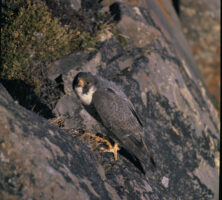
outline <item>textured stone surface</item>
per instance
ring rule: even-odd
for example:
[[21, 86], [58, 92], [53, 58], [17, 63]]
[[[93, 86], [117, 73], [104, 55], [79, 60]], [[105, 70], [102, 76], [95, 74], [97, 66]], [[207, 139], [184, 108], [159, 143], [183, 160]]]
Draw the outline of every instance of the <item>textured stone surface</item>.
[[210, 93], [215, 100], [215, 104], [218, 110], [220, 106], [220, 45], [220, 11], [221, 13], [220, 4], [220, 0], [212, 0], [209, 4], [209, 1], [205, 0], [189, 1], [191, 0], [181, 0], [180, 11], [180, 19], [183, 31], [187, 39], [190, 46], [195, 59]]
[[[38, 116], [16, 104], [6, 94], [5, 90], [1, 88], [0, 103], [0, 119], [2, 130], [1, 135], [1, 152], [0, 159], [4, 164], [0, 165], [1, 185], [4, 197], [20, 198], [65, 199], [95, 199], [181, 199], [218, 199], [219, 181], [219, 145], [220, 141], [219, 130], [219, 122], [216, 111], [208, 95], [185, 39], [180, 29], [178, 20], [169, 1], [129, 1], [114, 4], [111, 14], [115, 19], [112, 25], [113, 30], [107, 29], [96, 47], [85, 52], [75, 52], [53, 63], [46, 73], [51, 82], [60, 76], [66, 94], [59, 99], [53, 111], [57, 118], [63, 120], [63, 127], [67, 132], [62, 131], [49, 124], [46, 120]], [[144, 176], [135, 164], [129, 158], [125, 152], [120, 152], [119, 159], [115, 162], [112, 154], [101, 152], [83, 143], [78, 135], [82, 131], [90, 131], [96, 134], [103, 134], [107, 131], [83, 109], [72, 89], [72, 80], [79, 71], [89, 71], [112, 81], [121, 86], [134, 105], [144, 124], [145, 130], [145, 141], [150, 149], [157, 166], [155, 171], [150, 171]], [[100, 11], [93, 7], [86, 12], [93, 17], [95, 13], [109, 11], [114, 2], [106, 1]], [[133, 22], [137, 28], [144, 24], [144, 29], [135, 30], [124, 27]], [[86, 7], [93, 1], [85, 1], [81, 4]], [[154, 37], [149, 37], [155, 32], [159, 33]], [[127, 24], [120, 21], [129, 19]], [[122, 39], [127, 40], [123, 44]], [[137, 35], [133, 38], [133, 34]], [[74, 133], [72, 137], [70, 133]]]
[[[152, 199], [160, 199], [177, 197], [184, 199], [202, 198], [217, 199], [218, 191], [219, 145], [219, 123], [215, 109], [208, 97], [206, 90], [199, 75], [182, 33], [178, 28], [179, 23], [176, 19], [176, 15], [171, 14], [171, 9], [168, 4], [161, 4], [161, 9], [165, 9], [163, 14], [168, 17], [168, 24], [161, 15], [157, 5], [153, 3], [150, 12], [145, 13], [143, 9], [144, 6], [142, 2], [139, 7], [132, 7], [125, 5], [119, 4], [119, 8], [123, 10], [120, 21], [117, 24], [117, 28], [126, 40], [131, 41], [129, 38], [134, 34], [137, 34], [133, 41], [125, 46], [121, 45], [114, 35], [101, 43], [99, 48], [78, 57], [74, 54], [66, 57], [56, 63], [52, 69], [61, 73], [64, 81], [64, 88], [67, 94], [72, 95], [76, 98], [71, 86], [72, 81], [77, 72], [82, 71], [90, 71], [94, 74], [98, 74], [122, 86], [127, 95], [132, 101], [145, 124], [147, 135], [147, 142], [150, 147], [158, 166], [158, 171], [155, 175], [155, 181], [164, 186], [164, 196], [161, 191], [157, 198], [152, 192], [156, 191], [150, 183], [152, 190], [150, 197]], [[155, 28], [159, 26], [159, 31], [162, 35], [150, 40], [149, 45], [145, 39], [146, 29], [142, 29], [141, 37], [138, 31], [130, 29], [128, 23], [122, 21], [126, 20], [131, 17], [130, 23], [137, 23], [138, 26], [146, 21], [147, 25], [153, 19], [152, 24]], [[92, 119], [89, 124], [89, 119], [87, 115], [80, 114], [81, 120], [86, 121], [83, 126], [94, 133], [101, 132], [101, 131]], [[116, 172], [116, 168], [120, 161], [112, 166], [109, 173], [113, 176]], [[141, 43], [145, 46], [138, 46], [136, 38], [141, 38]], [[212, 177], [213, 182], [210, 183], [209, 179], [205, 179], [204, 176]], [[153, 10], [160, 15], [153, 18]], [[103, 164], [105, 158], [98, 155]], [[68, 63], [66, 67], [59, 63]], [[114, 185], [118, 183], [111, 178]], [[75, 60], [69, 59], [75, 56]], [[192, 193], [185, 193], [189, 190]], [[136, 19], [139, 12], [141, 14]], [[123, 26], [120, 30], [119, 26]], [[82, 60], [82, 57], [87, 58]]]
[[90, 199], [94, 199], [99, 198], [104, 199], [108, 199], [112, 192], [107, 191], [105, 184], [105, 177], [103, 168], [98, 163], [93, 155], [86, 146], [78, 141], [69, 134], [64, 132], [53, 126], [43, 118], [25, 109], [16, 103], [9, 97], [4, 88], [0, 84], [0, 124], [1, 128], [0, 137], [0, 182], [1, 188], [0, 193], [1, 199]]

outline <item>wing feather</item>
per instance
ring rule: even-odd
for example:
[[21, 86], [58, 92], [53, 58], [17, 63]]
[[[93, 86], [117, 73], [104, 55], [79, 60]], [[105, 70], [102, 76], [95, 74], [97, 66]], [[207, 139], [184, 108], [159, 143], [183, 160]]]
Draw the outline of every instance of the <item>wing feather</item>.
[[111, 89], [105, 90], [98, 90], [94, 93], [93, 100], [93, 104], [105, 127], [109, 129], [111, 135], [110, 136], [117, 140], [122, 145], [126, 148], [129, 144], [131, 148], [136, 149], [143, 146], [141, 135], [143, 134], [143, 126], [141, 121], [135, 111], [131, 102], [125, 99], [118, 95]]

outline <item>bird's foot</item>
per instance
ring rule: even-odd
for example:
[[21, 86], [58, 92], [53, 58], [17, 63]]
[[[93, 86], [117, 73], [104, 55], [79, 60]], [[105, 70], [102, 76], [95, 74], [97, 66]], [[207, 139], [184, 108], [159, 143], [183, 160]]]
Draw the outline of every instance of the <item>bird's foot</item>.
[[119, 149], [120, 151], [119, 145], [118, 147], [118, 143], [116, 143], [112, 146], [110, 142], [108, 141], [105, 141], [109, 143], [105, 143], [108, 145], [108, 149], [107, 149], [103, 147], [102, 147], [99, 149], [105, 152], [112, 152], [114, 155], [115, 162], [117, 159], [117, 153]]
[[117, 153], [119, 149], [120, 151], [119, 145], [118, 147], [118, 143], [115, 143], [113, 146], [108, 140], [101, 137], [97, 136], [94, 134], [89, 132], [85, 132], [84, 135], [85, 136], [87, 136], [96, 140], [94, 141], [98, 144], [105, 144], [109, 147], [107, 149], [103, 147], [100, 148], [100, 150], [106, 152], [110, 152], [114, 154], [114, 158], [116, 162], [117, 158]]

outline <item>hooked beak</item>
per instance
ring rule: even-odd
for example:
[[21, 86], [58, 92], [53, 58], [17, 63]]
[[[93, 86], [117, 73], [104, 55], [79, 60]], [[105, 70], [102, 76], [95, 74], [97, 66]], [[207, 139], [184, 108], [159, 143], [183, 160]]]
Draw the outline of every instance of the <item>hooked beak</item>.
[[79, 78], [78, 84], [82, 89], [85, 85], [85, 84], [84, 80], [80, 79]]

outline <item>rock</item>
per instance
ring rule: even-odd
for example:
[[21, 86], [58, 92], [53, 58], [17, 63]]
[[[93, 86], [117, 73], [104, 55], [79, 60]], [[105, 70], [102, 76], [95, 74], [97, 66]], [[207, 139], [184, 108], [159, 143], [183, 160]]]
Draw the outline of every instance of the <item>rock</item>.
[[[211, 199], [218, 199], [218, 172], [219, 166], [218, 162], [219, 148], [219, 123], [216, 111], [208, 95], [204, 84], [190, 52], [187, 44], [179, 27], [179, 23], [173, 10], [167, 2], [159, 8], [152, 0], [149, 8], [141, 2], [136, 8], [123, 3], [119, 4], [121, 16], [116, 26], [122, 36], [126, 36], [130, 34], [127, 28], [128, 24], [125, 20], [132, 21], [139, 26], [142, 23], [149, 27], [151, 20], [154, 27], [160, 27], [158, 33], [163, 35], [150, 40], [149, 43], [143, 42], [144, 46], [139, 46], [132, 40], [140, 37], [138, 32], [134, 32], [135, 36], [133, 39], [133, 34], [127, 38], [131, 43], [123, 47], [115, 35], [101, 42], [99, 48], [92, 50], [81, 55], [86, 59], [76, 61], [69, 58], [75, 57], [75, 54], [70, 55], [56, 62], [52, 69], [59, 70], [63, 78], [66, 93], [76, 98], [75, 102], [79, 102], [72, 90], [71, 84], [74, 76], [80, 71], [89, 71], [94, 74], [101, 75], [106, 78], [115, 82], [122, 87], [135, 106], [145, 125], [146, 135], [146, 141], [157, 163], [157, 173], [148, 173], [149, 181], [147, 184], [151, 186], [152, 192], [144, 199], [170, 199], [174, 196], [184, 199], [202, 198]], [[109, 169], [109, 174], [113, 175], [121, 172], [117, 165], [123, 162], [119, 161]], [[96, 128], [90, 123], [86, 123], [85, 128], [95, 133], [101, 133], [98, 127]], [[202, 177], [207, 174], [211, 177], [209, 182]], [[155, 187], [156, 183], [163, 184], [164, 188]], [[119, 184], [112, 176], [112, 185]], [[78, 115], [83, 120], [88, 118], [83, 115]], [[106, 158], [101, 156], [102, 164]], [[67, 67], [61, 64], [58, 63], [67, 63]], [[126, 29], [118, 27], [126, 25]], [[148, 8], [146, 14], [144, 8]], [[125, 159], [121, 155], [120, 160]], [[193, 191], [187, 193], [181, 191]], [[168, 21], [164, 20], [167, 15]], [[135, 18], [139, 12], [139, 17]], [[123, 177], [127, 177], [126, 172]], [[141, 29], [143, 32], [147, 29]], [[164, 12], [160, 11], [164, 8]]]
[[101, 165], [99, 165], [94, 156], [87, 146], [81, 143], [69, 134], [60, 130], [52, 125], [43, 118], [30, 111], [27, 110], [19, 105], [15, 104], [13, 100], [7, 94], [2, 85], [0, 85], [0, 124], [1, 128], [0, 141], [0, 163], [1, 161], [0, 169], [1, 199], [90, 199], [100, 198], [105, 199], [109, 199], [109, 195], [113, 195], [111, 191], [106, 191], [105, 178], [104, 171]]
[[192, 1], [188, 0], [181, 0], [180, 3], [180, 19], [183, 31], [187, 39], [190, 46], [196, 62], [198, 66], [210, 93], [214, 99], [214, 103], [219, 111], [220, 105], [220, 49], [220, 19], [220, 13], [221, 11], [220, 6], [221, 2], [218, 0], [213, 0], [209, 5], [209, 2], [204, 0]]
[[[0, 99], [1, 112], [0, 119], [2, 129], [1, 136], [1, 151], [0, 158], [4, 165], [0, 165], [1, 182], [4, 197], [20, 198], [65, 199], [73, 198], [80, 199], [196, 199], [218, 199], [219, 187], [219, 146], [220, 142], [219, 129], [219, 122], [216, 111], [209, 97], [183, 35], [180, 29], [178, 20], [169, 2], [165, 1], [159, 5], [153, 0], [148, 1], [140, 1], [136, 4], [130, 1], [118, 3], [107, 1], [103, 4], [110, 10], [110, 6], [115, 5], [111, 13], [115, 19], [112, 26], [117, 32], [103, 38], [94, 49], [83, 52], [75, 52], [53, 63], [48, 71], [48, 78], [52, 80], [61, 77], [63, 81], [65, 95], [60, 98], [54, 109], [54, 114], [64, 120], [64, 129], [70, 132], [70, 129], [89, 131], [95, 134], [105, 134], [106, 130], [84, 110], [72, 89], [72, 82], [75, 75], [80, 71], [88, 71], [113, 81], [123, 89], [134, 105], [144, 124], [146, 135], [144, 139], [152, 154], [157, 165], [155, 171], [148, 171], [144, 177], [137, 164], [130, 159], [126, 152], [120, 150], [119, 160], [115, 162], [112, 154], [94, 150], [91, 145], [87, 145], [78, 137], [57, 128], [50, 124], [44, 119], [14, 103], [1, 88]], [[141, 39], [145, 40], [147, 33], [151, 30], [152, 37], [138, 45], [139, 32], [135, 30], [134, 34], [138, 34], [135, 38], [129, 33], [122, 20], [132, 23], [137, 27], [144, 23]], [[121, 40], [128, 33], [128, 42], [123, 44]], [[94, 14], [97, 10], [93, 7], [89, 12]], [[152, 34], [157, 30], [157, 37]], [[83, 3], [87, 5], [88, 0]]]

